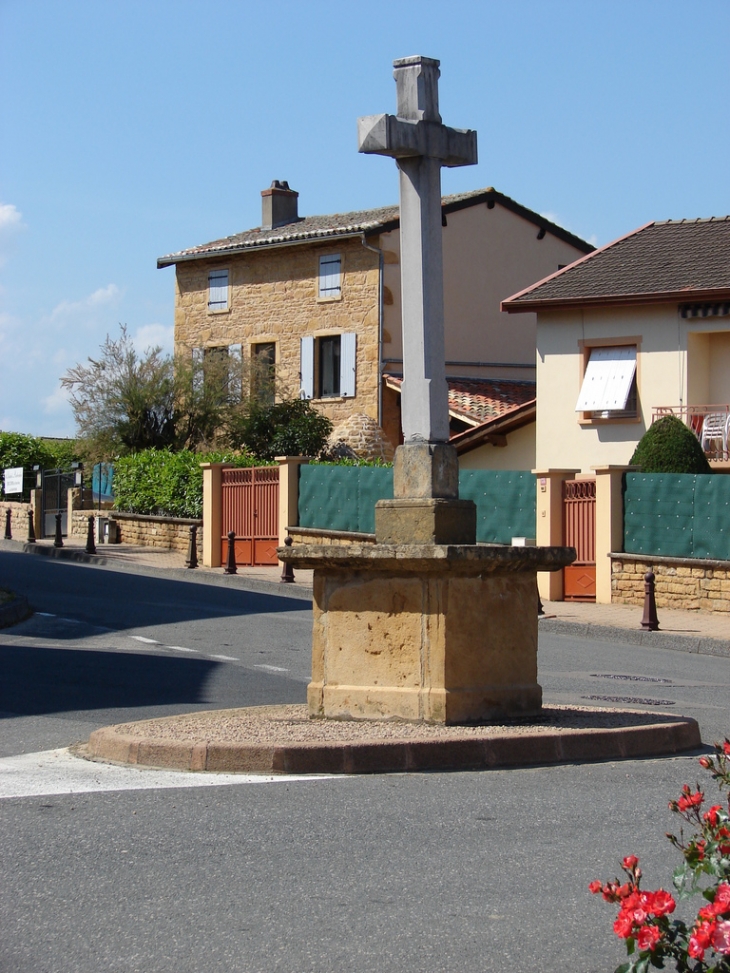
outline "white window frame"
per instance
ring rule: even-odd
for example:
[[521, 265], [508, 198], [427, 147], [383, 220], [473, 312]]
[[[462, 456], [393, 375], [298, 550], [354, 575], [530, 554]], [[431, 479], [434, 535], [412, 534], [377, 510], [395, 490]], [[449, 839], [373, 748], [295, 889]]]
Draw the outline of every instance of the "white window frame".
[[[357, 335], [353, 332], [333, 332], [300, 338], [300, 398], [307, 399], [327, 400], [345, 398], [354, 398], [356, 394], [356, 363]], [[321, 376], [317, 374], [320, 351], [319, 347], [322, 339], [340, 338], [340, 388], [338, 394], [322, 397], [320, 392], [321, 384]]]
[[621, 338], [619, 339], [595, 340], [581, 342], [583, 357], [583, 368], [580, 391], [575, 410], [581, 417], [581, 422], [588, 423], [607, 421], [639, 421], [638, 384], [639, 338]]
[[338, 253], [320, 255], [319, 260], [318, 287], [318, 300], [325, 301], [340, 300], [342, 296], [342, 255]]
[[209, 271], [208, 276], [208, 310], [212, 313], [217, 313], [224, 312], [229, 310], [229, 270], [225, 268], [217, 268]]

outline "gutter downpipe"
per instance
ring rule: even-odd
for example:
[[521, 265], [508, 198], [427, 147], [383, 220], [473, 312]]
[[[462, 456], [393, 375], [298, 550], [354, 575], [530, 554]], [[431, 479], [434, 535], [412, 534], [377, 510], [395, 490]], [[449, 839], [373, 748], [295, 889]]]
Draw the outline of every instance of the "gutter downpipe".
[[361, 235], [361, 245], [366, 249], [378, 255], [379, 263], [378, 322], [378, 381], [377, 416], [378, 426], [382, 428], [383, 388], [383, 327], [384, 305], [384, 283], [383, 279], [384, 263], [384, 255], [382, 249], [368, 245], [364, 231]]

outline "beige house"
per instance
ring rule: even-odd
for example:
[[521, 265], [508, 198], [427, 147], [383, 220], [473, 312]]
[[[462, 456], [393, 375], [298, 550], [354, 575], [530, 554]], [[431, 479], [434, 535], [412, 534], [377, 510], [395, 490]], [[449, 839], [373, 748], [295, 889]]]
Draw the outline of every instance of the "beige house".
[[[538, 542], [562, 543], [564, 536], [563, 480], [594, 480], [597, 507], [595, 532], [596, 593], [599, 601], [610, 601], [610, 566], [606, 553], [621, 550], [620, 506], [614, 494], [620, 487], [620, 472], [629, 463], [637, 443], [652, 422], [670, 412], [682, 418], [698, 435], [713, 466], [727, 471], [730, 428], [730, 217], [719, 219], [651, 223], [590, 254], [502, 302], [508, 314], [537, 314], [537, 404]], [[559, 574], [550, 583], [549, 597], [561, 596]]]
[[[290, 394], [305, 397], [338, 424], [357, 412], [376, 420], [394, 446], [400, 441], [399, 379], [402, 372], [398, 206], [351, 213], [308, 217], [298, 216], [298, 194], [278, 180], [262, 193], [262, 226], [159, 258], [158, 267], [176, 266], [175, 352], [205, 355], [239, 347], [244, 358], [258, 359], [274, 366], [278, 385]], [[445, 292], [445, 338], [453, 435], [466, 435], [458, 448], [476, 464], [525, 469], [534, 466], [535, 313], [511, 321], [500, 310], [501, 298], [593, 250], [589, 244], [491, 188], [444, 198], [442, 207]], [[484, 382], [481, 402], [475, 388]], [[494, 403], [485, 413], [484, 400]]]

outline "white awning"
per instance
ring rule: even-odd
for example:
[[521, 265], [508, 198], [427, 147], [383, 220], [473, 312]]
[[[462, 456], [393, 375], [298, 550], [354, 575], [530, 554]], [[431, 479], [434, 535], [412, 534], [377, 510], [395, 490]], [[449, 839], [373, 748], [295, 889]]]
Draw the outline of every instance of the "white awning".
[[591, 350], [578, 400], [575, 408], [577, 412], [625, 410], [636, 368], [636, 346], [621, 346], [611, 348], [595, 348]]

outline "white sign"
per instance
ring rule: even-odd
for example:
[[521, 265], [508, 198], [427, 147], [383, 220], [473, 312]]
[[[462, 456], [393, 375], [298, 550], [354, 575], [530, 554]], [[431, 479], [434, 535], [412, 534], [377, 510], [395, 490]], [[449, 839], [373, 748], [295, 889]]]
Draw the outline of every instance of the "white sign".
[[23, 490], [23, 467], [18, 468], [4, 469], [4, 492], [6, 495], [13, 494], [22, 494]]

